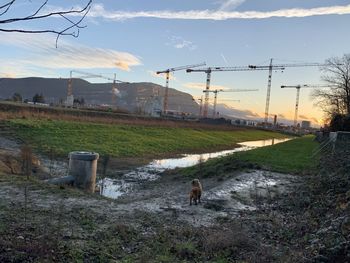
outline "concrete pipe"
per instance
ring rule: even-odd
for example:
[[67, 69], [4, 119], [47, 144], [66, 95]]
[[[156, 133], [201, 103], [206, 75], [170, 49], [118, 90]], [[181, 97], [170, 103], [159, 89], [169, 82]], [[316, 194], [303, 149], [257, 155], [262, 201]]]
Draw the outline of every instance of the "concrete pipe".
[[74, 177], [74, 186], [92, 193], [95, 191], [96, 179], [97, 161], [99, 157], [99, 153], [89, 152], [71, 152], [69, 155], [69, 166], [68, 175]]

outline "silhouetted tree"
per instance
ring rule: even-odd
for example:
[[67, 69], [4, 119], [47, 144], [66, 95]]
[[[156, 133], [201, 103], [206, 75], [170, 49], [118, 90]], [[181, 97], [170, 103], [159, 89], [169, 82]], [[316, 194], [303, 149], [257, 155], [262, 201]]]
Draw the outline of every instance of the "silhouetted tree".
[[33, 97], [33, 103], [45, 103], [45, 99], [42, 93], [38, 94], [35, 94]]
[[79, 98], [81, 99], [74, 99], [74, 100], [73, 104], [76, 105], [82, 106], [86, 103], [85, 102], [84, 98]]
[[329, 126], [329, 130], [334, 132], [339, 131], [350, 131], [350, 115], [336, 114], [334, 114], [331, 119], [330, 122]]
[[14, 93], [12, 97], [12, 101], [17, 102], [22, 102], [23, 100], [21, 95], [20, 94], [16, 92], [17, 93]]
[[[17, 9], [23, 4], [23, 1], [11, 0], [7, 0], [7, 1], [0, 3], [0, 31], [5, 32], [34, 33], [52, 33], [57, 35], [56, 42], [56, 47], [59, 36], [66, 35], [75, 37], [79, 37], [79, 29], [86, 27], [81, 25], [81, 23], [91, 8], [92, 0], [83, 0], [86, 4], [80, 8], [71, 8], [54, 11], [50, 11], [48, 4], [49, 0], [33, 1], [28, 1], [33, 5], [33, 9], [27, 11], [27, 13], [22, 16], [12, 17], [12, 10]], [[48, 30], [49, 26], [43, 28], [37, 27], [37, 23], [35, 23], [35, 29], [28, 29], [28, 22], [43, 20], [47, 22], [48, 19], [55, 17], [62, 19], [62, 28], [54, 27]], [[77, 15], [77, 19], [72, 18], [72, 15]], [[22, 22], [25, 22], [25, 26]]]
[[327, 66], [323, 67], [322, 70], [325, 73], [322, 77], [323, 81], [330, 85], [332, 87], [328, 89], [317, 89], [313, 91], [312, 96], [317, 101], [316, 104], [321, 107], [324, 112], [330, 117], [334, 116], [336, 114], [343, 114], [347, 115], [350, 114], [350, 54], [344, 54], [342, 58], [335, 57], [331, 58], [326, 61]]

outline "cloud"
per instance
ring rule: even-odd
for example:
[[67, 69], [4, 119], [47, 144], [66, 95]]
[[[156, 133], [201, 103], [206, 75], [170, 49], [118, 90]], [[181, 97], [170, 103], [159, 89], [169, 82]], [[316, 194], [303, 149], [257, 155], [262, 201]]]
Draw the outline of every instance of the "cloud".
[[14, 68], [8, 68], [8, 67], [4, 69], [2, 69], [2, 67], [0, 68], [5, 71], [3, 72], [5, 73], [1, 72], [0, 73], [0, 78], [16, 78], [17, 76], [17, 72], [12, 69]]
[[250, 110], [240, 110], [227, 105], [228, 104], [218, 103], [217, 106], [217, 111], [220, 112], [220, 115], [225, 115], [231, 117], [237, 118], [254, 120], [262, 118], [259, 114]]
[[181, 37], [177, 36], [171, 36], [169, 39], [170, 41], [171, 42], [166, 44], [172, 46], [177, 49], [182, 49], [186, 48], [190, 50], [195, 50], [197, 47], [193, 42], [186, 40]]
[[[159, 78], [166, 79], [166, 74], [158, 74], [154, 71], [151, 70], [147, 71], [151, 76]], [[173, 74], [170, 74], [169, 77], [170, 80], [176, 80], [176, 79]]]
[[304, 115], [299, 115], [299, 117], [300, 119], [309, 120], [310, 118]]
[[[206, 88], [206, 84], [204, 83], [185, 83], [183, 86], [187, 88], [201, 90], [205, 90]], [[228, 87], [217, 85], [211, 85], [211, 90], [221, 89], [225, 90], [229, 89]]]
[[311, 121], [316, 124], [320, 124], [323, 122], [313, 117], [309, 119], [311, 120]]
[[221, 56], [227, 66], [228, 62], [226, 58], [222, 52], [221, 55]]
[[134, 55], [126, 52], [121, 52], [110, 49], [95, 48], [79, 44], [71, 43], [64, 40], [60, 39], [58, 48], [55, 48], [55, 37], [46, 35], [18, 34], [0, 33], [0, 45], [9, 45], [12, 47], [16, 47], [20, 50], [24, 50], [26, 53], [19, 58], [13, 58], [10, 60], [15, 60], [18, 65], [23, 65], [54, 69], [67, 68], [83, 69], [98, 68], [117, 68], [122, 70], [129, 71], [130, 67], [140, 65], [141, 63], [140, 59]]
[[246, 0], [225, 0], [221, 5], [219, 8], [220, 11], [223, 11], [236, 9], [239, 5], [243, 4]]
[[325, 15], [339, 15], [350, 14], [350, 5], [342, 5], [312, 8], [308, 9], [300, 8], [283, 9], [272, 11], [246, 11], [242, 12], [218, 10], [198, 10], [176, 11], [166, 10], [144, 11], [112, 11], [106, 10], [102, 4], [94, 4], [88, 15], [89, 17], [98, 18], [103, 18], [109, 20], [120, 21], [129, 19], [140, 18], [176, 19], [189, 20], [217, 20], [240, 19], [265, 19], [275, 17], [293, 18], [294, 17], [305, 17]]
[[280, 118], [284, 118], [282, 119], [286, 118], [285, 115], [281, 114], [278, 114], [279, 119]]
[[121, 98], [122, 96], [121, 92], [116, 88], [113, 88], [112, 91], [113, 94], [117, 97]]
[[47, 77], [56, 77], [57, 75], [58, 74], [54, 74], [49, 70], [45, 70], [40, 72], [39, 70], [34, 67], [28, 67], [23, 63], [19, 63], [19, 61], [14, 59], [8, 59], [4, 58], [3, 60], [2, 58], [2, 63], [0, 66], [0, 77], [3, 78], [14, 78], [30, 76], [37, 76], [37, 77], [45, 75]]

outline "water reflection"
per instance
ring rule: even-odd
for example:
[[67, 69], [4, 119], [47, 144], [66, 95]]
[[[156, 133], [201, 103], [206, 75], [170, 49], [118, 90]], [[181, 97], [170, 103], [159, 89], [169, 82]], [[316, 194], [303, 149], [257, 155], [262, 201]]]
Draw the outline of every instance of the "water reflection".
[[[237, 152], [245, 151], [257, 148], [276, 144], [291, 140], [289, 137], [284, 139], [274, 139], [253, 141], [238, 143], [242, 147], [237, 147], [231, 150], [226, 150], [212, 153], [196, 154], [184, 154], [182, 157], [156, 160], [153, 161], [147, 165], [137, 168], [134, 170], [126, 172], [123, 176], [124, 180], [115, 180], [107, 178], [104, 181], [103, 187], [101, 187], [101, 195], [112, 198], [117, 198], [129, 191], [130, 191], [135, 183], [129, 182], [131, 181], [154, 180], [158, 179], [161, 173], [169, 169], [182, 168], [189, 167], [208, 160], [209, 159], [223, 156]], [[102, 186], [102, 180], [98, 183]]]

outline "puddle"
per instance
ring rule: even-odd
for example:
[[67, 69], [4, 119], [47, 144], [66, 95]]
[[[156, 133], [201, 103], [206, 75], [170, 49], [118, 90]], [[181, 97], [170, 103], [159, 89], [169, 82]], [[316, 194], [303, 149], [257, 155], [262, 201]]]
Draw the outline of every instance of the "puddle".
[[[241, 211], [253, 211], [258, 209], [263, 204], [282, 193], [288, 192], [298, 180], [294, 176], [286, 174], [257, 170], [253, 170], [248, 172], [242, 172], [233, 178], [228, 179], [220, 182], [210, 179], [202, 179], [203, 190], [204, 189], [200, 204], [190, 206], [188, 197], [189, 183], [182, 184], [181, 182], [165, 182], [161, 184], [152, 184], [152, 187], [147, 189], [138, 189], [133, 191], [131, 195], [125, 195], [127, 202], [124, 202], [118, 205], [118, 209], [131, 212], [136, 211], [142, 211], [154, 213], [158, 216], [168, 216], [175, 220], [186, 221], [195, 226], [209, 226], [215, 223], [217, 218], [222, 217], [239, 215]], [[128, 199], [132, 196], [132, 200]]]
[[264, 171], [259, 170], [246, 173], [242, 173], [236, 177], [226, 181], [222, 184], [209, 190], [206, 197], [210, 200], [226, 200], [228, 201], [232, 199], [236, 201], [232, 208], [241, 209], [243, 208], [252, 210], [256, 209], [252, 205], [252, 199], [259, 197], [273, 197], [277, 193], [284, 192], [287, 185], [292, 181], [294, 177], [285, 174], [275, 173]]
[[105, 183], [103, 187], [101, 187], [102, 181], [99, 182], [100, 188], [100, 194], [106, 197], [115, 199], [130, 191], [136, 184], [127, 181], [136, 180], [139, 182], [144, 181], [150, 181], [157, 180], [162, 172], [172, 169], [189, 167], [208, 160], [209, 159], [223, 156], [237, 152], [245, 151], [261, 147], [277, 144], [291, 140], [291, 138], [287, 138], [283, 139], [273, 139], [253, 141], [238, 143], [242, 147], [237, 147], [231, 150], [226, 150], [217, 152], [200, 154], [185, 154], [178, 158], [172, 158], [157, 160], [153, 161], [147, 165], [139, 167], [131, 171], [127, 171], [121, 175], [122, 179], [110, 179], [112, 178], [105, 179]]
[[113, 198], [117, 198], [121, 196], [127, 192], [131, 187], [132, 184], [127, 182], [124, 180], [114, 180], [107, 178], [103, 179], [105, 180], [101, 180], [100, 184], [99, 182], [100, 188], [100, 192], [104, 194], [103, 195], [108, 197], [113, 196]]

